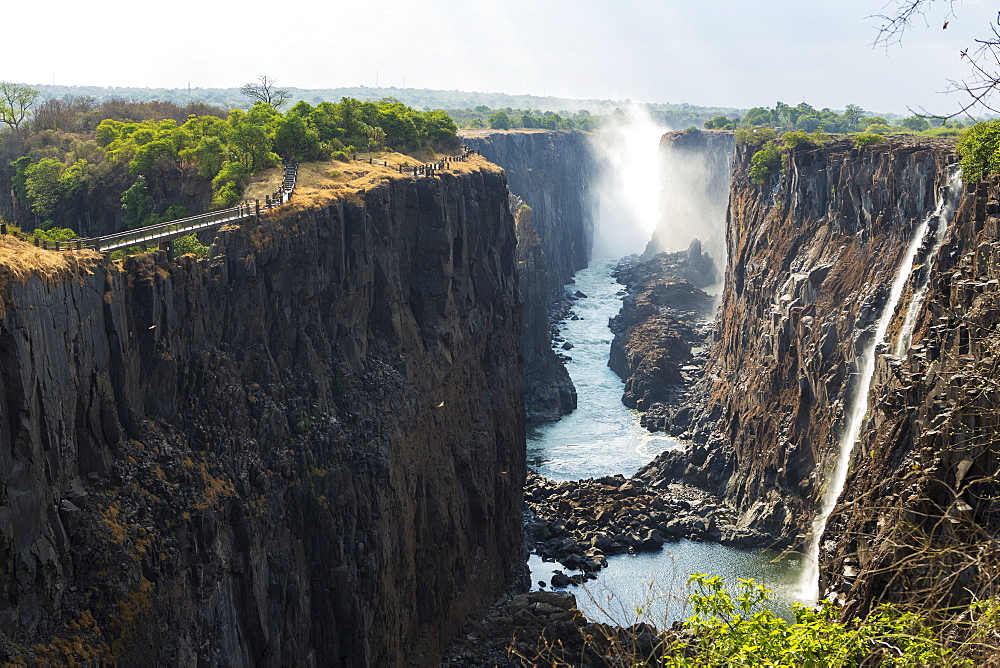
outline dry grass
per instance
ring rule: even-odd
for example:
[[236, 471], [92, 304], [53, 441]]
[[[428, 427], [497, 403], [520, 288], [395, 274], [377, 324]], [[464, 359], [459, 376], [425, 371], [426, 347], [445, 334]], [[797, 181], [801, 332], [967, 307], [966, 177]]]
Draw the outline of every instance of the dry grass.
[[[409, 168], [427, 163], [412, 157], [397, 153], [381, 152], [359, 154], [358, 159], [346, 162], [332, 161], [317, 163], [303, 163], [300, 167], [294, 196], [288, 205], [281, 207], [282, 212], [324, 207], [343, 200], [360, 203], [359, 196], [385, 182], [413, 178], [412, 174], [403, 174], [398, 171], [399, 164]], [[472, 154], [464, 162], [452, 161], [449, 168], [437, 173], [465, 174], [480, 171], [501, 171], [498, 167], [477, 154]], [[245, 196], [252, 199], [263, 198], [263, 194], [271, 193], [277, 188], [281, 177], [281, 170], [275, 170], [260, 181], [250, 185], [245, 192]], [[369, 158], [380, 164], [369, 164]], [[442, 153], [435, 160], [445, 157]]]
[[80, 278], [93, 273], [94, 267], [100, 262], [101, 254], [91, 251], [57, 252], [44, 250], [10, 235], [0, 235], [0, 318], [5, 314], [9, 298], [8, 291], [12, 286], [25, 284], [32, 278], [37, 276], [48, 286], [58, 285], [72, 278]]

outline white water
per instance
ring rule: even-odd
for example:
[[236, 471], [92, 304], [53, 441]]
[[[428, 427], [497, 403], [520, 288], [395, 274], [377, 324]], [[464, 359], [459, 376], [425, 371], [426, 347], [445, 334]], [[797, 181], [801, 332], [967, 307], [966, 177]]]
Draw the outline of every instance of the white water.
[[669, 128], [655, 121], [644, 108], [631, 104], [620, 121], [607, 123], [603, 129], [592, 136], [591, 149], [596, 155], [601, 169], [594, 188], [597, 225], [595, 231], [594, 254], [617, 258], [643, 251], [657, 224], [660, 187], [659, 156], [659, 143], [662, 136]]
[[[859, 381], [848, 402], [849, 406], [847, 427], [838, 444], [838, 452], [835, 467], [825, 488], [819, 513], [813, 523], [805, 554], [805, 561], [798, 597], [804, 603], [812, 604], [819, 598], [819, 553], [820, 543], [828, 520], [844, 488], [852, 453], [868, 412], [868, 397], [875, 368], [875, 359], [880, 345], [884, 343], [888, 329], [895, 315], [900, 297], [914, 267], [914, 261], [933, 217], [944, 213], [948, 199], [947, 193], [940, 193], [935, 211], [927, 216], [915, 232], [907, 248], [890, 291], [889, 297], [877, 322], [875, 334], [865, 346], [858, 375]], [[913, 302], [924, 297], [925, 291], [920, 291], [911, 298], [908, 312], [914, 309]], [[939, 224], [939, 233], [943, 236], [942, 228], [947, 227], [947, 220], [942, 219]], [[949, 194], [954, 188], [954, 175], [949, 181]]]
[[[573, 287], [589, 296], [574, 303], [574, 311], [583, 319], [567, 321], [561, 335], [575, 346], [567, 352], [573, 359], [566, 364], [578, 392], [578, 409], [560, 421], [531, 429], [528, 436], [528, 462], [540, 474], [558, 481], [617, 474], [629, 476], [664, 450], [681, 446], [678, 441], [662, 433], [650, 434], [639, 423], [639, 414], [621, 404], [624, 383], [606, 364], [612, 337], [607, 321], [620, 311], [622, 286], [609, 275], [613, 262], [606, 258], [593, 260], [590, 267], [577, 273]], [[687, 615], [685, 585], [690, 574], [697, 572], [719, 575], [734, 586], [738, 578], [754, 578], [775, 592], [775, 612], [790, 617], [790, 604], [797, 584], [800, 558], [771, 551], [744, 550], [707, 542], [683, 540], [666, 543], [662, 551], [635, 555], [626, 554], [609, 557], [609, 567], [600, 571], [597, 580], [569, 590], [576, 594], [579, 608], [592, 620], [628, 625], [638, 620], [637, 608], [642, 608], [641, 620], [664, 627]], [[563, 567], [533, 556], [529, 561], [534, 587], [539, 581], [550, 582], [553, 570]]]
[[[954, 165], [946, 186], [944, 196], [939, 198], [937, 207], [931, 219], [936, 217], [938, 221], [932, 244], [924, 261], [925, 266], [929, 267], [933, 266], [945, 237], [949, 223], [957, 206], [962, 191], [961, 172], [959, 165]], [[908, 351], [912, 341], [912, 336], [914, 327], [930, 285], [930, 271], [925, 271], [922, 283], [915, 291], [910, 303], [893, 352], [897, 356], [904, 356]]]

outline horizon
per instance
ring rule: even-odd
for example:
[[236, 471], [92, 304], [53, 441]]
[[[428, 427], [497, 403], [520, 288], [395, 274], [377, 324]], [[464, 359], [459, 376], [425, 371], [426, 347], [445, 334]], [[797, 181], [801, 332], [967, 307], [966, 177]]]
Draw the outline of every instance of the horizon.
[[[67, 5], [42, 50], [36, 36], [22, 32], [7, 36], [10, 50], [32, 55], [6, 65], [0, 78], [32, 85], [165, 89], [169, 90], [235, 88], [266, 73], [283, 87], [310, 90], [364, 87], [463, 92], [577, 100], [631, 101], [646, 104], [676, 104], [739, 109], [805, 101], [817, 108], [841, 109], [854, 103], [868, 110], [905, 115], [915, 110], [947, 114], [959, 107], [963, 96], [935, 94], [966, 73], [959, 53], [987, 30], [997, 13], [983, 0], [961, 2], [950, 17], [944, 9], [911, 28], [900, 47], [872, 48], [879, 24], [871, 16], [884, 8], [880, 1], [847, 0], [836, 5], [802, 7], [787, 0], [751, 5], [728, 0], [697, 8], [677, 1], [661, 3], [644, 0], [611, 10], [591, 0], [571, 5], [563, 0], [536, 3], [514, 0], [501, 12], [455, 2], [375, 0], [364, 7], [337, 7], [307, 2], [294, 14], [267, 17], [278, 47], [284, 35], [296, 35], [295, 46], [278, 58], [272, 48], [235, 52], [230, 41], [218, 39], [217, 25], [225, 25], [227, 34], [243, 35], [259, 30], [260, 20], [250, 12], [234, 15], [225, 8], [181, 1], [171, 13], [137, 10], [116, 0], [97, 17], [84, 7]], [[152, 18], [170, 39], [170, 57], [155, 57], [147, 31], [134, 28]], [[29, 7], [12, 6], [11, 25], [28, 21]], [[114, 34], [79, 49], [80, 33]], [[941, 18], [949, 21], [948, 30], [941, 30]]]

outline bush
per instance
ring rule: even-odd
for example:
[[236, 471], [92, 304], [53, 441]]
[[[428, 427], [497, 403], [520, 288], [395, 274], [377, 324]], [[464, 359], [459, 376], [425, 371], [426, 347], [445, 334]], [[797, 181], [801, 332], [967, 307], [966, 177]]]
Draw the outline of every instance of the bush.
[[339, 150], [331, 152], [331, 158], [338, 161], [345, 162], [349, 162], [350, 158], [347, 152], [343, 150]]
[[738, 145], [757, 147], [763, 146], [765, 144], [776, 139], [776, 134], [772, 129], [759, 127], [751, 128], [742, 127], [736, 130], [735, 138]]
[[963, 173], [963, 180], [970, 183], [979, 181], [991, 174], [1000, 172], [1000, 120], [995, 120], [974, 125], [964, 133], [957, 143], [957, 151], [960, 156]]
[[770, 144], [754, 154], [751, 159], [751, 167], [749, 171], [749, 176], [752, 181], [759, 185], [763, 185], [768, 178], [777, 170], [781, 162], [781, 152], [775, 145]]
[[177, 256], [191, 254], [200, 259], [209, 259], [209, 247], [199, 241], [194, 233], [175, 239], [173, 243], [174, 251]]
[[821, 133], [808, 134], [801, 131], [793, 131], [784, 133], [781, 137], [782, 142], [786, 148], [790, 149], [805, 148], [811, 148], [819, 146], [823, 144], [825, 139], [825, 134]]
[[866, 133], [862, 133], [854, 136], [853, 142], [856, 147], [862, 147], [882, 143], [887, 139], [882, 134]]

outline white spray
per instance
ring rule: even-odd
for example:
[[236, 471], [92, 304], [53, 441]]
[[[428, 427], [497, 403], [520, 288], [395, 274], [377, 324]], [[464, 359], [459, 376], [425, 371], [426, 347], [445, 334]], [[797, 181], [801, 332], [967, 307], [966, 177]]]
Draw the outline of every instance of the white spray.
[[935, 261], [945, 237], [947, 226], [957, 206], [962, 191], [961, 182], [961, 170], [957, 164], [952, 169], [945, 191], [945, 196], [939, 198], [937, 208], [930, 219], [937, 219], [937, 225], [924, 264], [929, 269], [924, 271], [922, 284], [914, 287], [914, 294], [911, 300], [893, 352], [897, 356], [904, 356], [909, 349], [915, 324], [930, 285], [930, 273], [929, 268]]
[[[800, 583], [799, 595], [801, 600], [808, 603], [816, 601], [819, 595], [819, 554], [820, 542], [828, 520], [844, 488], [853, 449], [861, 431], [868, 408], [868, 397], [875, 368], [875, 358], [879, 347], [884, 341], [901, 295], [913, 269], [915, 259], [932, 220], [945, 212], [950, 192], [958, 189], [953, 175], [949, 180], [948, 192], [941, 193], [934, 213], [928, 215], [913, 235], [891, 288], [889, 297], [877, 322], [875, 334], [865, 347], [862, 357], [857, 388], [848, 401], [849, 408], [847, 426], [839, 442], [836, 463], [830, 479], [825, 487], [819, 513], [813, 523], [805, 554], [805, 566]], [[946, 227], [948, 220], [943, 215], [938, 225], [939, 229]], [[916, 299], [922, 299], [922, 292], [911, 296], [910, 309]]]
[[659, 141], [668, 128], [655, 121], [644, 108], [634, 105], [626, 109], [624, 115], [614, 114], [601, 131], [592, 136], [592, 148], [599, 162], [598, 179], [596, 190], [598, 212], [593, 254], [598, 257], [618, 257], [642, 251], [656, 227], [660, 186], [659, 163]]

